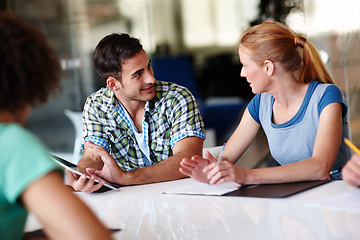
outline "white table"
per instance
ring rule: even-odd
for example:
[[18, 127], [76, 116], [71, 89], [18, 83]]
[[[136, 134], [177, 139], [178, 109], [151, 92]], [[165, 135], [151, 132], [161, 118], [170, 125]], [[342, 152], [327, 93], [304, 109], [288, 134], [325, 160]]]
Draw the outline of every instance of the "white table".
[[[120, 232], [114, 234], [114, 239], [182, 239], [202, 239], [206, 240], [217, 239], [223, 240], [230, 239], [316, 239], [360, 239], [360, 205], [352, 209], [340, 208], [343, 204], [339, 202], [339, 209], [333, 209], [331, 204], [310, 205], [316, 201], [336, 197], [359, 196], [359, 189], [353, 188], [340, 181], [332, 182], [286, 198], [262, 198], [173, 195], [162, 194], [164, 191], [191, 183], [192, 178], [175, 181], [137, 186], [125, 187], [118, 191], [111, 191], [103, 193], [75, 193], [91, 207], [105, 225], [110, 228], [122, 228]], [[30, 214], [25, 230], [30, 231], [40, 228], [39, 222]]]

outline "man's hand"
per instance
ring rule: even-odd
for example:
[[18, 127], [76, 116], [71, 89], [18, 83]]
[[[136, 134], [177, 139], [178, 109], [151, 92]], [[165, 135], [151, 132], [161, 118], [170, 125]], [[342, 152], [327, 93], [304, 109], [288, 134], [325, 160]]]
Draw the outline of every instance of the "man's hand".
[[[103, 186], [106, 181], [113, 183], [117, 183], [122, 185], [126, 185], [125, 178], [125, 173], [118, 165], [115, 160], [104, 148], [99, 146], [95, 144], [90, 141], [86, 141], [84, 145], [86, 154], [84, 154], [85, 158], [91, 158], [96, 160], [88, 161], [88, 163], [91, 162], [96, 166], [100, 166], [101, 169], [97, 169], [92, 167], [84, 167], [86, 172], [79, 177], [79, 176], [69, 171], [66, 171], [67, 183], [76, 191], [89, 192], [93, 192], [99, 190]], [[96, 178], [99, 182], [97, 184], [95, 181]], [[91, 178], [86, 178], [88, 174]]]
[[93, 177], [99, 176], [103, 178], [112, 183], [118, 183], [116, 184], [126, 185], [126, 178], [125, 180], [126, 173], [119, 166], [113, 156], [108, 153], [104, 148], [99, 146], [95, 144], [88, 140], [85, 144], [90, 148], [96, 151], [97, 153], [100, 157], [104, 164], [102, 169], [98, 170], [94, 168], [86, 168], [86, 172], [91, 176], [95, 176]]

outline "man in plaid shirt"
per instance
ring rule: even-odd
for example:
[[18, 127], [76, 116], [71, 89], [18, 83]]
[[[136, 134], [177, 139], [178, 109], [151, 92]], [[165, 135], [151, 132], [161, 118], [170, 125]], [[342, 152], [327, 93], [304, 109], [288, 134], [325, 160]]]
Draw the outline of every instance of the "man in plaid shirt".
[[[149, 58], [138, 39], [133, 38], [126, 34], [111, 34], [102, 39], [96, 47], [94, 55], [94, 65], [98, 73], [106, 81], [107, 86], [92, 94], [86, 101], [83, 112], [84, 154], [78, 165], [86, 169], [91, 178], [87, 181], [85, 173], [79, 178], [67, 171], [68, 183], [77, 191], [92, 192], [98, 190], [105, 182], [99, 176], [110, 182], [125, 185], [145, 184], [179, 179], [186, 176], [179, 172], [181, 159], [202, 154], [203, 141], [205, 137], [204, 124], [194, 97], [187, 89], [174, 83], [157, 81], [154, 77]], [[100, 180], [100, 184], [94, 184], [94, 179]]]

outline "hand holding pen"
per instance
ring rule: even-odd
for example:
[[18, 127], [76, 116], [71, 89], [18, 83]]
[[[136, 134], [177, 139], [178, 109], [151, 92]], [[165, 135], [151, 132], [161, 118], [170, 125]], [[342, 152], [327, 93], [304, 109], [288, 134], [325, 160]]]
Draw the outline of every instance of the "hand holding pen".
[[345, 143], [352, 149], [354, 153], [350, 160], [349, 160], [343, 168], [342, 173], [343, 180], [348, 184], [355, 187], [360, 187], [360, 151], [350, 140], [346, 139], [344, 139]]
[[232, 181], [234, 181], [235, 177], [234, 166], [233, 164], [227, 161], [223, 162], [223, 164], [221, 164], [221, 162], [223, 157], [225, 146], [225, 142], [222, 147], [221, 151], [216, 162], [211, 163], [209, 166], [205, 167], [203, 171], [208, 174], [209, 183], [212, 184], [219, 185], [225, 182]]
[[225, 147], [225, 143], [224, 143], [221, 150], [219, 157], [217, 161], [217, 165], [219, 165], [221, 162], [223, 155], [223, 154]]

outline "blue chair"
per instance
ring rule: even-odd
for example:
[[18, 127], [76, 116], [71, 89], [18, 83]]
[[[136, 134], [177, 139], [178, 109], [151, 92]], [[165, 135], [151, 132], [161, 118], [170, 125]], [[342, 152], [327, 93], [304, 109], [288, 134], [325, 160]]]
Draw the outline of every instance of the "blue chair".
[[201, 94], [197, 85], [193, 68], [191, 57], [186, 55], [180, 55], [182, 56], [164, 57], [152, 57], [152, 65], [156, 79], [162, 81], [170, 81], [186, 87], [190, 90], [196, 99], [203, 117], [206, 129], [215, 129], [217, 145], [221, 145], [225, 141], [226, 141], [235, 129], [238, 124], [243, 112], [246, 107], [248, 102], [240, 99], [239, 97], [219, 97], [203, 100]]
[[199, 89], [196, 83], [192, 63], [190, 56], [184, 56], [166, 57], [157, 57], [159, 58], [154, 57], [151, 61], [154, 72], [155, 78], [162, 81], [168, 81], [176, 83], [189, 89], [197, 100], [197, 101], [201, 101], [202, 99]]

